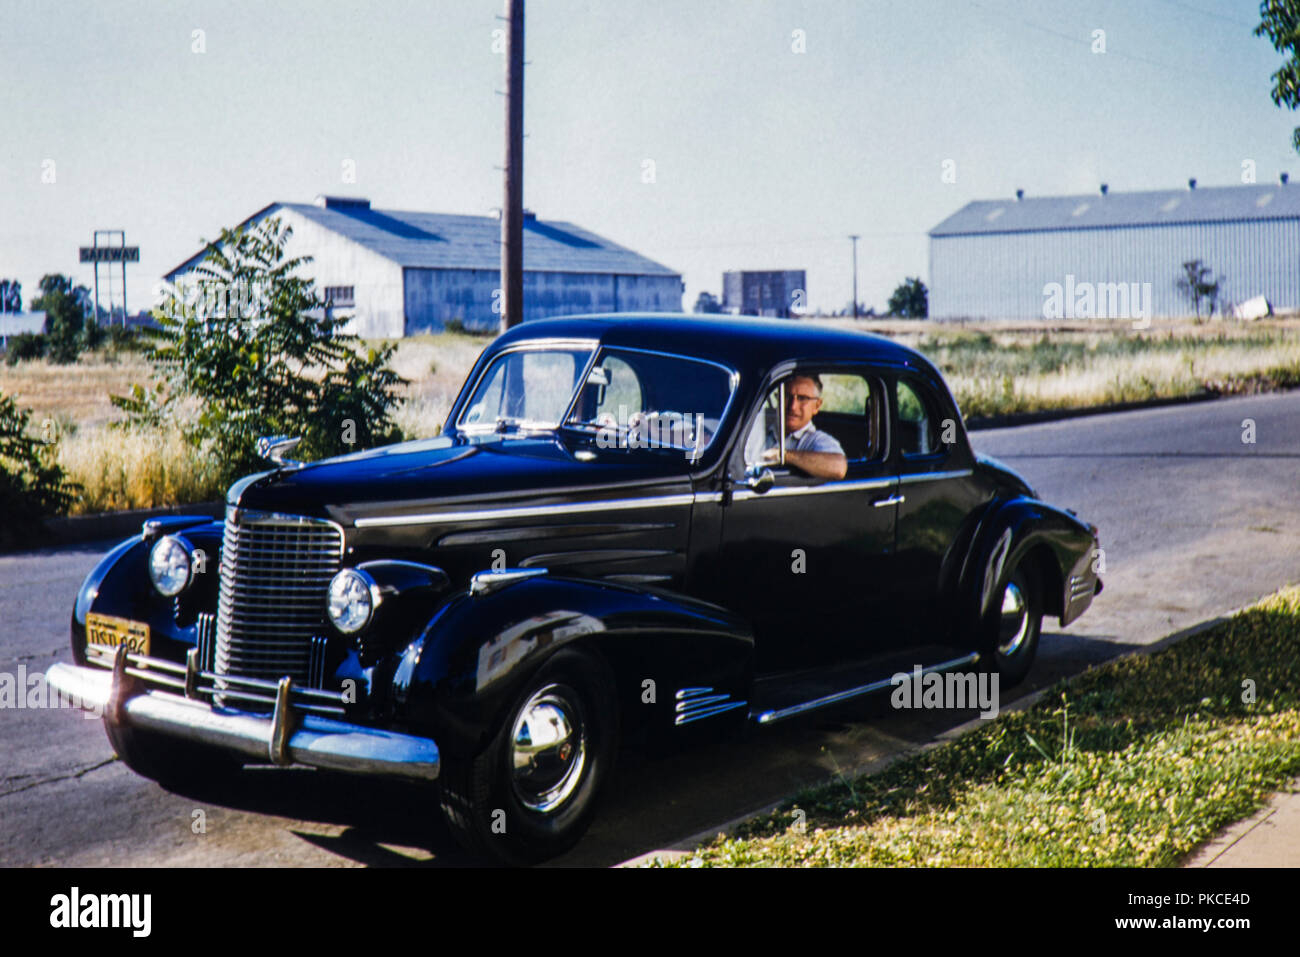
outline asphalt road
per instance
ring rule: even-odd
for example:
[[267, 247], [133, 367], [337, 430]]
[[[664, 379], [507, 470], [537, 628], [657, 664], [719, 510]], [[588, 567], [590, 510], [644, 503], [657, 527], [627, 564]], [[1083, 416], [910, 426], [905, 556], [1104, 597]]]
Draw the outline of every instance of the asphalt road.
[[[1179, 630], [1216, 618], [1300, 577], [1300, 392], [1241, 398], [975, 433], [974, 445], [1019, 470], [1046, 500], [1098, 524], [1105, 555], [1105, 589], [1087, 615], [1064, 631], [1047, 622], [1038, 662], [1021, 694]], [[199, 793], [170, 792], [131, 773], [113, 757], [99, 722], [68, 710], [0, 709], [0, 865], [258, 866], [458, 865], [467, 863], [441, 825], [434, 796], [420, 787], [304, 770], [247, 769], [219, 788]], [[559, 865], [608, 865], [707, 830], [799, 789], [926, 742], [974, 713], [893, 711], [880, 701], [668, 755], [624, 754], [591, 832]], [[67, 621], [75, 589], [109, 542], [0, 556], [0, 673], [43, 671], [55, 660], [69, 660]], [[1245, 420], [1254, 421], [1254, 443], [1244, 443]]]

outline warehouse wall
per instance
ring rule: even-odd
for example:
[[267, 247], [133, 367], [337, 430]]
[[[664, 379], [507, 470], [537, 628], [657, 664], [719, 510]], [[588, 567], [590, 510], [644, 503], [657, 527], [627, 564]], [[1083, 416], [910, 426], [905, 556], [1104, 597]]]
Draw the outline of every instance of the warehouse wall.
[[290, 256], [308, 255], [314, 259], [302, 271], [316, 280], [316, 292], [322, 293], [326, 287], [349, 286], [354, 287], [354, 305], [336, 308], [338, 314], [352, 317], [346, 328], [357, 335], [370, 338], [394, 338], [403, 336], [403, 287], [400, 267], [337, 233], [322, 227], [290, 210], [272, 211], [293, 228], [293, 235], [285, 248]]
[[[677, 276], [638, 276], [525, 271], [524, 276], [524, 320], [574, 314], [621, 311], [681, 311], [682, 285]], [[500, 286], [500, 272], [495, 270], [405, 268], [405, 334], [410, 335], [440, 330], [446, 321], [459, 318], [468, 328], [495, 329], [499, 323], [499, 313], [493, 310], [494, 293]]]
[[1262, 294], [1277, 308], [1300, 308], [1300, 220], [1282, 220], [940, 237], [931, 237], [929, 310], [931, 318], [1043, 318], [1045, 285], [1074, 277], [1074, 283], [1150, 283], [1151, 311], [1154, 316], [1188, 315], [1191, 311], [1189, 298], [1175, 287], [1185, 261], [1199, 259], [1222, 278], [1221, 294], [1234, 304]]

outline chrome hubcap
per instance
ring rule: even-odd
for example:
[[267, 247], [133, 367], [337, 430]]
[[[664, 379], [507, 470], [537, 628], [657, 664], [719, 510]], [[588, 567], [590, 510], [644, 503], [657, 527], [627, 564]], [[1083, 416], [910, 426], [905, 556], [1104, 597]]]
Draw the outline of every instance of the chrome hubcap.
[[1012, 581], [1007, 585], [1003, 593], [1000, 619], [998, 653], [1004, 656], [1013, 655], [1021, 646], [1028, 635], [1030, 622], [1027, 602], [1021, 589]]
[[551, 684], [534, 693], [520, 710], [511, 732], [511, 762], [512, 784], [517, 798], [528, 809], [542, 813], [550, 813], [561, 807], [572, 795], [582, 778], [586, 760], [586, 737], [583, 711], [577, 695], [564, 685]]

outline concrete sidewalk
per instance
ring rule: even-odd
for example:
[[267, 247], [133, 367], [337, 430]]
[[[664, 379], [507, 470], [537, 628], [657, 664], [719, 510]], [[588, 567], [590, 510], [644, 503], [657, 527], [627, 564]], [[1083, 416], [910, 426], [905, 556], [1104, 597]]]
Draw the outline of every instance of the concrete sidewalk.
[[1300, 867], [1300, 777], [1290, 783], [1289, 788], [1274, 795], [1266, 806], [1250, 817], [1231, 825], [1197, 851], [1184, 866], [1205, 868], [1262, 867]]

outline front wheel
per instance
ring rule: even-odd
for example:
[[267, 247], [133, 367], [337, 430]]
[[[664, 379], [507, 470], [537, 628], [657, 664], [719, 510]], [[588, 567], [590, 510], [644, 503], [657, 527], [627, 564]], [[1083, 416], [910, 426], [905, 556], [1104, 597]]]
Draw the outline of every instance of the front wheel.
[[1004, 584], [1000, 595], [993, 603], [982, 623], [981, 655], [999, 675], [1002, 686], [1011, 687], [1021, 683], [1027, 676], [1035, 657], [1040, 634], [1042, 613], [1041, 596], [1034, 577], [1025, 566], [1021, 564]]
[[618, 711], [611, 676], [603, 661], [567, 648], [554, 655], [516, 697], [497, 734], [482, 752], [471, 759], [446, 758], [441, 776], [442, 811], [455, 837], [470, 850], [509, 864], [532, 864], [572, 848], [590, 823], [599, 789], [613, 764], [618, 735]]

